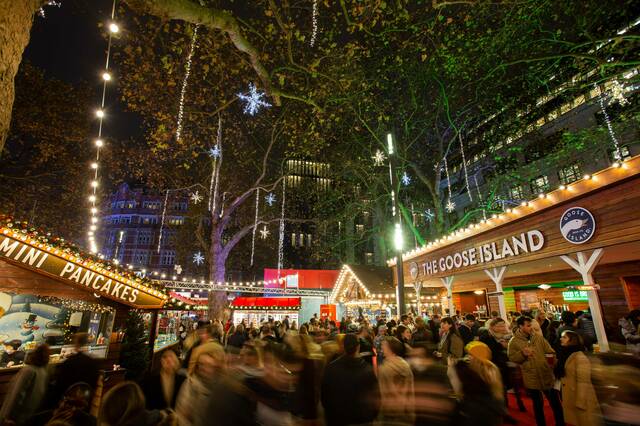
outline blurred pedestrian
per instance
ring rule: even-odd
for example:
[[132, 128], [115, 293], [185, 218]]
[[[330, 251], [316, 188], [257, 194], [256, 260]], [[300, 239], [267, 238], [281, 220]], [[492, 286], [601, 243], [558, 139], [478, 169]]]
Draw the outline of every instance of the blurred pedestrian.
[[37, 426], [53, 424], [63, 424], [71, 426], [94, 426], [97, 422], [96, 418], [90, 414], [92, 389], [88, 384], [80, 382], [73, 385], [66, 391], [58, 407], [54, 409], [41, 412], [32, 417], [27, 424], [30, 426]]
[[415, 421], [414, 380], [413, 374], [409, 365], [401, 356], [405, 351], [404, 344], [394, 337], [388, 337], [383, 340], [382, 345], [385, 359], [379, 370], [378, 378], [380, 385], [381, 400], [380, 421], [382, 425], [413, 425]]
[[594, 426], [600, 424], [601, 413], [596, 393], [591, 381], [591, 364], [584, 352], [585, 348], [579, 335], [573, 331], [565, 330], [560, 337], [561, 347], [556, 366], [554, 371], [556, 376], [562, 383], [562, 402], [565, 421], [572, 425], [581, 426]]
[[144, 396], [139, 386], [135, 382], [128, 381], [117, 384], [104, 395], [100, 411], [99, 422], [99, 426], [166, 426], [175, 424], [175, 416], [169, 412], [157, 410], [146, 410]]
[[161, 353], [160, 362], [161, 366], [159, 371], [150, 375], [143, 381], [141, 385], [146, 401], [146, 408], [150, 410], [157, 409], [174, 409], [178, 393], [182, 385], [186, 378], [183, 374], [179, 373], [180, 365], [177, 355], [173, 350], [169, 349]]
[[322, 380], [321, 399], [325, 412], [325, 418], [327, 426], [365, 425], [371, 424], [378, 414], [380, 407], [380, 391], [377, 379], [371, 366], [358, 356], [360, 349], [359, 339], [355, 335], [347, 334], [343, 342], [345, 353], [327, 366]]
[[553, 359], [554, 351], [546, 340], [534, 332], [532, 328], [532, 319], [521, 315], [517, 320], [518, 328], [508, 346], [508, 356], [511, 361], [521, 366], [524, 385], [533, 402], [535, 418], [538, 426], [545, 426], [546, 424], [543, 406], [543, 395], [547, 398], [553, 411], [556, 426], [564, 426], [562, 407], [558, 394], [553, 388], [554, 382], [554, 375], [548, 358]]
[[29, 353], [26, 358], [25, 364], [20, 370], [12, 379], [0, 410], [0, 424], [15, 424], [20, 425], [24, 423], [39, 410], [47, 392], [48, 382], [48, 377], [47, 366], [49, 362], [50, 350], [48, 344], [40, 344], [36, 349]]
[[81, 382], [87, 383], [95, 393], [100, 375], [100, 362], [85, 352], [88, 347], [88, 333], [76, 333], [73, 337], [74, 353], [66, 358], [62, 363], [56, 365], [55, 370], [55, 377], [53, 389], [54, 400], [51, 401], [52, 406], [57, 406], [61, 397], [70, 386], [76, 383]]
[[491, 390], [490, 385], [470, 366], [468, 361], [464, 359], [455, 360], [451, 359], [450, 363], [451, 367], [450, 369], [454, 388], [459, 397], [459, 402], [456, 410], [456, 414], [452, 420], [452, 424], [456, 426], [498, 426], [502, 424], [502, 417], [504, 410], [502, 402], [495, 399], [495, 395]]
[[473, 314], [466, 314], [458, 329], [459, 333], [463, 341], [463, 345], [465, 346], [476, 338], [476, 320]]
[[640, 334], [639, 330], [640, 324], [640, 310], [632, 310], [628, 315], [619, 320], [619, 326], [622, 334], [626, 342], [627, 350], [636, 355], [640, 355]]

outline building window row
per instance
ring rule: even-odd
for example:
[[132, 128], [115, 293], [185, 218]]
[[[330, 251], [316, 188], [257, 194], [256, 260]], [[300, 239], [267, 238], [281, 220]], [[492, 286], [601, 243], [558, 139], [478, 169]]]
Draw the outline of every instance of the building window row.
[[312, 244], [312, 235], [310, 234], [298, 233], [292, 233], [291, 236], [291, 243], [292, 247], [301, 248], [301, 247], [305, 247], [305, 236], [306, 238], [306, 246], [310, 247]]
[[162, 205], [161, 201], [157, 200], [146, 200], [148, 201], [143, 201], [143, 208], [148, 209], [154, 209], [152, 210], [160, 209]]

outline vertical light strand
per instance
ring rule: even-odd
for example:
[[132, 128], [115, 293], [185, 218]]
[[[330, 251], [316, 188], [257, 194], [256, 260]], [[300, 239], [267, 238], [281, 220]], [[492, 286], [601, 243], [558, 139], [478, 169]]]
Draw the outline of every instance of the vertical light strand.
[[254, 263], [255, 245], [256, 234], [259, 216], [259, 200], [260, 188], [257, 188], [256, 190], [255, 211], [255, 215], [253, 228], [252, 233], [252, 238], [251, 259], [250, 264], [252, 267]]
[[463, 166], [463, 170], [465, 178], [465, 182], [470, 202], [473, 202], [473, 199], [469, 182], [467, 166], [464, 148], [464, 145], [459, 131], [458, 133], [458, 137], [460, 145], [461, 154]]
[[285, 215], [285, 208], [286, 186], [286, 179], [283, 179], [282, 187], [282, 202], [280, 223], [279, 234], [278, 259], [278, 272], [277, 274], [279, 280], [283, 266], [284, 256], [284, 245], [285, 223], [284, 217]]
[[622, 156], [620, 148], [619, 143], [616, 136], [614, 131], [604, 103], [604, 91], [598, 86], [594, 83], [594, 87], [598, 88], [600, 93], [599, 94], [599, 102], [601, 110], [605, 119], [606, 125], [614, 146], [614, 156], [616, 161], [622, 160]]
[[190, 76], [193, 55], [195, 50], [197, 46], [197, 39], [199, 24], [196, 24], [194, 28], [190, 46], [190, 50], [187, 58], [187, 62], [185, 68], [185, 74], [183, 79], [179, 103], [179, 107], [177, 121], [176, 136], [176, 140], [179, 141], [181, 140], [182, 127], [184, 111], [184, 101], [188, 85], [189, 76]]
[[474, 181], [481, 207], [482, 207], [482, 211], [483, 217], [485, 220], [487, 219], [486, 212], [485, 208], [483, 204], [483, 200], [481, 192], [479, 188], [476, 175], [474, 175]]
[[213, 160], [211, 178], [210, 182], [209, 193], [208, 208], [209, 212], [212, 212], [213, 202], [213, 192], [214, 184], [217, 168], [217, 157], [214, 157]]
[[450, 213], [454, 211], [455, 209], [455, 204], [452, 199], [452, 195], [450, 179], [447, 160], [445, 155], [443, 158], [446, 176], [447, 180], [448, 196], [449, 197], [447, 202], [445, 206], [446, 210]]
[[312, 15], [312, 34], [310, 40], [310, 47], [314, 47], [317, 38], [318, 28], [318, 0], [313, 0]]
[[103, 83], [100, 107], [96, 112], [98, 120], [98, 134], [95, 143], [96, 152], [95, 153], [95, 161], [90, 165], [93, 172], [93, 179], [90, 184], [91, 188], [91, 193], [89, 200], [91, 205], [90, 209], [91, 215], [90, 220], [91, 224], [88, 233], [88, 240], [91, 253], [98, 253], [98, 248], [95, 235], [98, 227], [98, 207], [99, 203], [98, 199], [99, 173], [100, 159], [101, 149], [104, 144], [102, 139], [103, 129], [104, 112], [106, 99], [107, 84], [112, 78], [109, 68], [110, 64], [110, 57], [113, 39], [113, 35], [119, 31], [119, 27], [115, 22], [116, 0], [113, 0], [110, 22], [108, 26], [108, 38], [105, 65], [102, 75]]
[[217, 167], [215, 169], [215, 178], [213, 195], [209, 194], [212, 199], [212, 204], [211, 211], [212, 215], [215, 214], [218, 194], [219, 188], [219, 174], [222, 163], [223, 156], [222, 135], [222, 128], [221, 115], [219, 115], [217, 135], [217, 145], [219, 149], [219, 154], [218, 158], [216, 162]]
[[164, 227], [165, 226], [165, 222], [167, 206], [169, 193], [169, 190], [166, 190], [166, 192], [164, 200], [163, 209], [161, 219], [161, 225], [158, 239], [157, 252], [159, 254], [161, 249], [161, 245]]

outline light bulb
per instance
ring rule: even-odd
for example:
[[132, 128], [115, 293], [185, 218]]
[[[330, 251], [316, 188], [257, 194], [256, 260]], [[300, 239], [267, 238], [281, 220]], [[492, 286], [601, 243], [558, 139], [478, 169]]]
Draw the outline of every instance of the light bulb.
[[96, 214], [97, 212], [97, 208], [94, 207], [90, 209], [90, 210], [92, 214]]
[[101, 139], [97, 139], [95, 142], [95, 145], [98, 147], [102, 147], [104, 143], [103, 142]]
[[94, 232], [93, 231], [89, 231], [88, 234], [89, 236], [93, 236], [94, 234]]
[[109, 31], [112, 33], [118, 33], [119, 31], [119, 26], [115, 23], [110, 23], [109, 27]]
[[98, 187], [98, 182], [94, 180], [94, 181], [91, 182], [91, 187], [96, 188]]
[[540, 193], [538, 197], [541, 199], [542, 199], [546, 198], [546, 194], [542, 193]]
[[106, 81], [110, 81], [111, 79], [111, 74], [107, 72], [104, 72], [102, 75], [103, 80]]
[[587, 174], [586, 174], [582, 177], [586, 180], [590, 180], [592, 177], [591, 175]]
[[617, 168], [621, 167], [621, 163], [616, 161], [617, 162], [615, 162], [611, 165], [616, 168]]
[[95, 224], [96, 222], [97, 224], [98, 220], [96, 217], [92, 217], [91, 220], [91, 222]]
[[89, 196], [88, 198], [90, 202], [94, 202], [96, 201], [96, 197], [93, 195]]
[[105, 114], [103, 110], [102, 109], [98, 109], [97, 111], [96, 109], [96, 116], [99, 118], [103, 118]]
[[566, 185], [563, 184], [559, 186], [559, 189], [562, 190], [566, 190]]
[[97, 228], [97, 226], [95, 225], [91, 225], [90, 228], [91, 231], [95, 231]]
[[91, 168], [93, 169], [97, 169], [98, 167], [98, 163], [95, 163], [95, 162], [91, 164]]

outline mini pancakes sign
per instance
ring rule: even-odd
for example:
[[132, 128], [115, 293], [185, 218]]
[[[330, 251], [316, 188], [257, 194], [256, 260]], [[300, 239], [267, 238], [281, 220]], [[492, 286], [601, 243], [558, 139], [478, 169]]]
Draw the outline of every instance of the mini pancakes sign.
[[128, 305], [141, 308], [160, 308], [164, 301], [164, 295], [156, 290], [151, 289], [112, 272], [98, 268], [93, 268], [69, 258], [68, 254], [41, 244], [30, 245], [27, 240], [20, 237], [11, 237], [5, 234], [0, 234], [0, 258], [52, 276], [65, 282], [69, 282], [83, 287], [88, 290]]
[[422, 271], [425, 276], [435, 275], [468, 267], [519, 256], [525, 254], [536, 252], [543, 248], [545, 240], [543, 233], [538, 230], [531, 230], [501, 240], [473, 247], [431, 260], [422, 263]]

